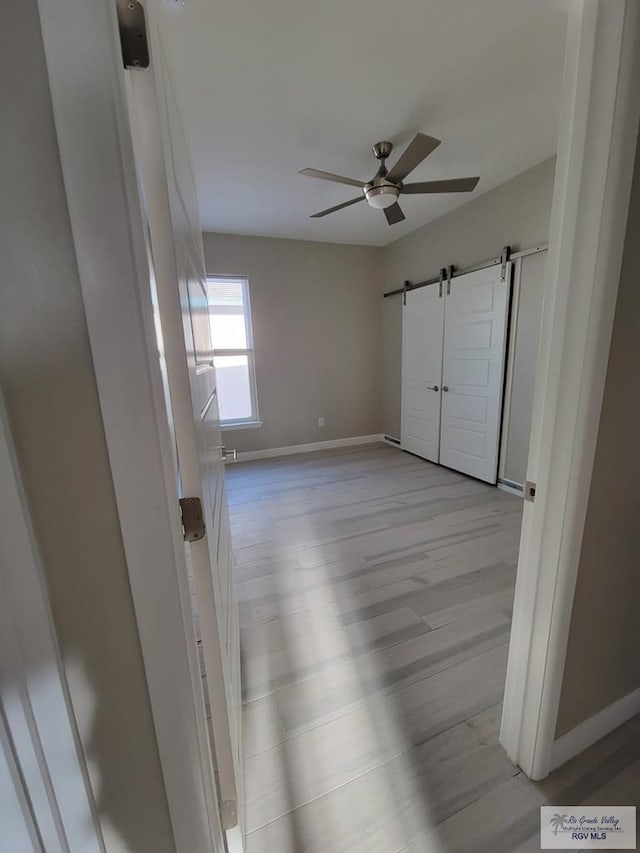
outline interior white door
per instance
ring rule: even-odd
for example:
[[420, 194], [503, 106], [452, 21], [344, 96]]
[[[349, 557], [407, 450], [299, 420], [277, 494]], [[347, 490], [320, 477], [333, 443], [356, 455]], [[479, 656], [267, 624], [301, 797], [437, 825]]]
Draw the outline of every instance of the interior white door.
[[441, 387], [443, 347], [444, 301], [438, 283], [407, 292], [403, 307], [402, 334], [401, 444], [403, 449], [435, 463], [439, 462]]
[[80, 850], [90, 853], [105, 853], [105, 844], [90, 785], [85, 759], [77, 732], [77, 723], [69, 697], [65, 674], [57, 643], [39, 552], [21, 479], [4, 403], [0, 395], [0, 850], [9, 853], [63, 853]]
[[201, 640], [213, 735], [212, 755], [217, 773], [222, 828], [228, 830], [238, 827], [242, 836], [243, 800], [239, 618], [234, 586], [230, 530], [224, 475], [223, 447], [220, 429], [203, 252], [196, 193], [188, 152], [159, 35], [150, 21], [152, 69], [132, 72], [128, 82], [136, 153], [149, 232], [154, 271], [159, 323], [159, 342], [166, 364], [171, 425], [175, 437], [179, 475], [178, 489], [182, 496], [200, 498], [206, 527], [206, 537], [187, 546], [194, 577], [196, 621]]
[[505, 362], [505, 349], [511, 270], [508, 264], [504, 278], [499, 265], [455, 277], [452, 281], [445, 308], [440, 461], [444, 465], [490, 483], [496, 483]]

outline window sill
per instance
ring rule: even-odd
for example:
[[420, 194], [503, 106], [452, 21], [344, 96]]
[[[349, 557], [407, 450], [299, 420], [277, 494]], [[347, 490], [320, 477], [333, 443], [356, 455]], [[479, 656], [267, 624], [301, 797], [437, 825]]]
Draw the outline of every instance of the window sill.
[[263, 424], [263, 421], [256, 421], [228, 422], [220, 424], [221, 431], [233, 430], [250, 429], [260, 428]]

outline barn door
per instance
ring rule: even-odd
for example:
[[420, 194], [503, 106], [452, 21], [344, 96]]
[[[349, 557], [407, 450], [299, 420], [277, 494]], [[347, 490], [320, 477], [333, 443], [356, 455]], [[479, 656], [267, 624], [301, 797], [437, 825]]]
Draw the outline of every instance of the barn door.
[[433, 462], [439, 462], [441, 381], [444, 314], [444, 300], [438, 285], [434, 284], [407, 292], [403, 310], [402, 341], [402, 389], [401, 438], [402, 448]]
[[[239, 624], [233, 578], [229, 520], [224, 475], [224, 454], [220, 426], [202, 242], [195, 189], [188, 153], [158, 32], [150, 21], [151, 69], [131, 72], [128, 81], [131, 118], [156, 283], [159, 345], [166, 363], [169, 420], [175, 437], [179, 478], [176, 488], [182, 497], [200, 501], [207, 534], [188, 543], [188, 558], [193, 572], [197, 631], [200, 635], [213, 735], [213, 757], [218, 779], [221, 821], [224, 829], [242, 828], [243, 804]], [[193, 500], [184, 511], [198, 505]]]
[[511, 271], [509, 263], [504, 273], [499, 265], [454, 277], [447, 297], [445, 310], [440, 459], [441, 464], [490, 483], [496, 483], [503, 391], [506, 333]]

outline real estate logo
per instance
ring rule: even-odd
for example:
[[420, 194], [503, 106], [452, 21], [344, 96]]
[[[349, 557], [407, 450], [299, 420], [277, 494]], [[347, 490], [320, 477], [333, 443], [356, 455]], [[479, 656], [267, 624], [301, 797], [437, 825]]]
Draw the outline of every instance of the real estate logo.
[[617, 849], [636, 849], [636, 806], [582, 806], [576, 807], [543, 806], [541, 810], [541, 849]]

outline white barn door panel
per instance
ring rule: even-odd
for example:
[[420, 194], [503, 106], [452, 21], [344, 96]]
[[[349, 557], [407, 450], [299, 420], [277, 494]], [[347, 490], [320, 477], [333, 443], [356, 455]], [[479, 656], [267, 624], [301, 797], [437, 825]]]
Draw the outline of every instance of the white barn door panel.
[[440, 409], [445, 299], [439, 296], [439, 285], [435, 284], [407, 292], [403, 312], [402, 339], [402, 389], [401, 444], [403, 449], [435, 463], [439, 461], [440, 430]]
[[496, 483], [504, 377], [506, 336], [509, 299], [510, 264], [502, 281], [501, 265], [491, 267], [455, 277], [446, 299], [444, 331], [444, 345], [440, 459], [441, 464], [490, 483]]

